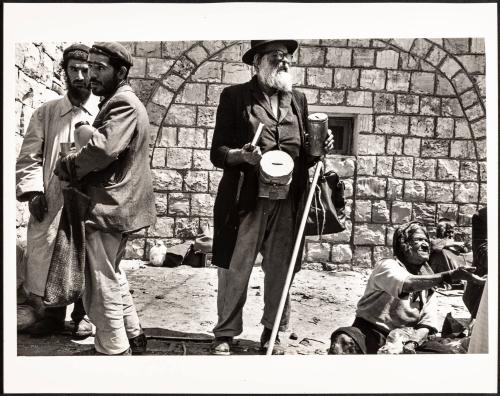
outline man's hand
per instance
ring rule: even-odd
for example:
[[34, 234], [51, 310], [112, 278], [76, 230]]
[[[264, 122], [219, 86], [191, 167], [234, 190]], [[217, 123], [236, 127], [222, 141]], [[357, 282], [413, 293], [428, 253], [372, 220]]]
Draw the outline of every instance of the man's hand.
[[39, 222], [41, 222], [48, 210], [47, 202], [44, 193], [40, 192], [37, 192], [30, 198], [29, 203], [29, 211], [35, 218]]
[[327, 153], [331, 151], [334, 147], [334, 137], [332, 132], [329, 128], [328, 130], [328, 133], [327, 138], [326, 138], [324, 143], [324, 147]]
[[67, 181], [71, 181], [71, 177], [70, 173], [69, 168], [71, 161], [73, 161], [76, 155], [76, 151], [75, 153], [74, 151], [69, 154], [60, 157], [56, 162], [55, 168], [54, 170], [54, 174], [59, 177], [60, 180]]
[[455, 281], [456, 280], [463, 280], [472, 282], [476, 284], [483, 285], [486, 283], [486, 277], [481, 277], [472, 273], [476, 271], [476, 267], [458, 267], [450, 272], [451, 279]]
[[254, 146], [250, 143], [246, 143], [241, 150], [241, 153], [242, 161], [248, 163], [252, 165], [255, 165], [259, 163], [262, 157], [262, 154], [259, 146]]

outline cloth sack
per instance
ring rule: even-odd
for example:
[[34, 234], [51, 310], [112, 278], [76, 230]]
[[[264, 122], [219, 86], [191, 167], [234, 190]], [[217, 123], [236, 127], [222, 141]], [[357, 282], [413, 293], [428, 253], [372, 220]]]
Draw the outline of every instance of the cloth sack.
[[167, 248], [167, 252], [165, 258], [163, 266], [169, 267], [171, 268], [179, 266], [183, 263], [184, 258], [188, 252], [192, 245], [192, 242], [186, 242]]
[[344, 192], [345, 187], [343, 182], [339, 178], [338, 174], [333, 171], [329, 171], [321, 175], [318, 180], [309, 212], [305, 227], [304, 234], [308, 236], [315, 235], [320, 235], [338, 233], [344, 231], [346, 227], [345, 205]]
[[78, 300], [82, 296], [85, 285], [85, 258], [86, 254], [85, 243], [85, 220], [87, 219], [91, 203], [90, 198], [75, 187], [62, 188], [64, 203], [56, 236], [55, 243], [48, 274], [43, 301], [46, 305], [51, 307], [66, 306]]

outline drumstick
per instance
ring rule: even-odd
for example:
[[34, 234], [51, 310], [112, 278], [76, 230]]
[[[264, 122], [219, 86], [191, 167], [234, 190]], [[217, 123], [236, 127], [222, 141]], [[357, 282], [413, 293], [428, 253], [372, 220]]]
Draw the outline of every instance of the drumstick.
[[257, 130], [251, 143], [253, 145], [251, 146], [256, 146], [257, 143], [259, 139], [262, 132], [264, 125], [263, 123], [259, 123]]

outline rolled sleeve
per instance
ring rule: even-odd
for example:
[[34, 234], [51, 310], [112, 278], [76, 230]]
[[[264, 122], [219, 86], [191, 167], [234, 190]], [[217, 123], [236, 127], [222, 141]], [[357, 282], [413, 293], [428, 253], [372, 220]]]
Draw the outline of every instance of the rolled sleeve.
[[80, 179], [91, 172], [98, 171], [104, 169], [117, 159], [120, 153], [126, 149], [134, 135], [137, 124], [137, 116], [135, 108], [128, 101], [116, 100], [107, 105], [107, 110], [101, 125], [96, 131], [91, 139], [76, 155], [74, 161], [77, 178]]
[[381, 260], [374, 270], [372, 277], [375, 287], [384, 291], [395, 298], [399, 298], [402, 293], [403, 284], [410, 275], [408, 271], [395, 260], [391, 259]]
[[43, 171], [43, 161], [44, 139], [45, 139], [44, 130], [43, 114], [40, 108], [33, 113], [26, 132], [18, 158], [16, 162], [16, 197], [19, 198], [24, 194], [28, 192], [44, 192]]

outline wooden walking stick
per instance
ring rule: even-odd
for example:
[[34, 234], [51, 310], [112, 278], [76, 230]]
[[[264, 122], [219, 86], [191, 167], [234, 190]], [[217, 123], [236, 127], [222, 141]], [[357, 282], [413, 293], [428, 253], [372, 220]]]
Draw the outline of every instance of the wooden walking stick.
[[275, 320], [274, 323], [266, 355], [271, 355], [272, 353], [282, 316], [287, 295], [289, 290], [300, 245], [312, 200], [319, 177], [323, 169], [323, 165], [322, 161], [319, 161], [316, 166], [312, 182], [310, 188], [301, 220], [289, 266], [288, 271]]

